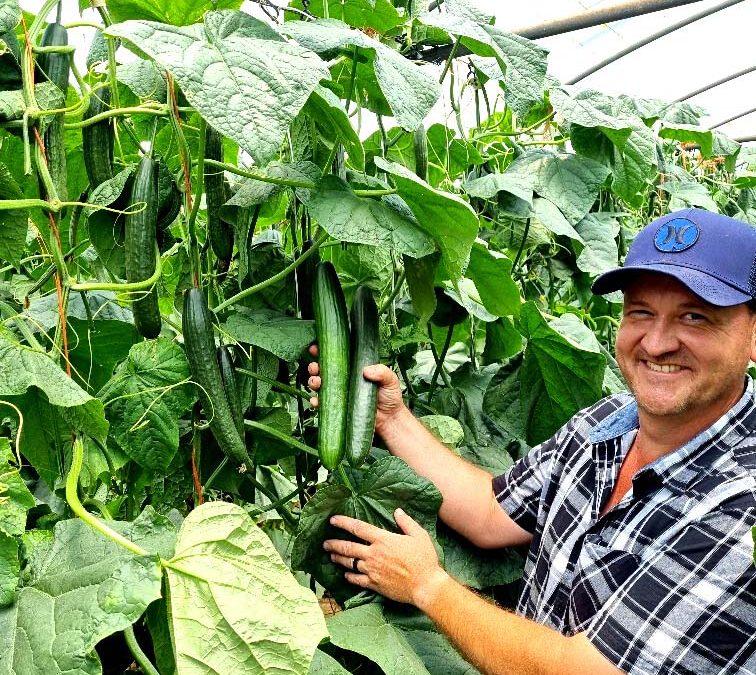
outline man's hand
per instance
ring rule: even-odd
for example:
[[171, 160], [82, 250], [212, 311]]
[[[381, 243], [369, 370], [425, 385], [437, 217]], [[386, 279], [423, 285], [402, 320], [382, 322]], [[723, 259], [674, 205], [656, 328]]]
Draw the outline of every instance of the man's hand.
[[379, 528], [366, 522], [345, 516], [333, 516], [330, 521], [332, 525], [343, 529], [368, 543], [364, 544], [343, 540], [326, 540], [323, 545], [325, 550], [331, 553], [331, 559], [348, 570], [344, 577], [350, 582], [360, 587], [372, 590], [394, 600], [421, 606], [450, 578], [439, 564], [437, 555], [429, 534], [415, 521], [401, 509], [397, 509], [394, 514], [396, 522], [403, 534], [396, 534]]
[[[402, 411], [404, 407], [400, 382], [396, 374], [386, 366], [381, 364], [364, 367], [363, 375], [367, 380], [375, 382], [378, 386], [376, 417], [376, 430], [379, 435], [393, 417]], [[320, 371], [318, 362], [311, 362], [308, 367], [309, 376], [308, 383], [309, 387], [317, 392], [321, 385]], [[317, 345], [312, 345], [309, 350], [312, 357], [317, 357], [318, 353]], [[310, 400], [310, 404], [314, 407], [318, 406], [318, 396], [313, 396]]]

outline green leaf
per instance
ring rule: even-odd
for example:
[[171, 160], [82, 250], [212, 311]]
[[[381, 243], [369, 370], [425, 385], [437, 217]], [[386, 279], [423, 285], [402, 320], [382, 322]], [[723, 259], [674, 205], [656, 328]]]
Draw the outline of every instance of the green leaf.
[[[26, 106], [22, 90], [0, 91], [0, 122], [4, 122], [22, 119]], [[41, 109], [51, 109], [62, 108], [65, 104], [65, 99], [60, 89], [53, 82], [45, 81], [34, 86], [35, 96]]]
[[[262, 204], [270, 200], [275, 196], [286, 190], [286, 186], [264, 181], [248, 178], [243, 178], [237, 182], [235, 194], [226, 202], [225, 208], [235, 206], [244, 208]], [[321, 170], [314, 164], [308, 161], [300, 161], [292, 163], [273, 161], [266, 166], [262, 174], [270, 177], [301, 181], [314, 182], [320, 178]], [[296, 191], [299, 198], [303, 200], [309, 195], [309, 190], [297, 187]]]
[[[138, 338], [134, 325], [131, 311], [117, 304], [115, 293], [107, 291], [91, 291], [84, 294], [71, 294], [68, 301], [67, 312], [69, 331], [69, 358], [72, 364], [74, 379], [89, 391], [97, 391], [109, 380], [116, 365], [126, 357], [130, 348]], [[32, 300], [29, 307], [21, 314], [29, 319], [32, 325], [50, 331], [56, 328], [59, 320], [57, 294], [51, 293]]]
[[297, 533], [292, 546], [292, 569], [308, 571], [339, 599], [348, 597], [357, 593], [358, 589], [344, 580], [342, 570], [331, 562], [329, 554], [322, 549], [322, 542], [329, 538], [348, 538], [345, 532], [330, 525], [329, 519], [332, 515], [341, 514], [364, 520], [384, 529], [394, 532], [398, 531], [393, 515], [396, 508], [401, 506], [435, 538], [436, 516], [441, 503], [441, 495], [432, 483], [416, 474], [406, 463], [396, 457], [388, 457], [378, 461], [365, 471], [352, 471], [355, 494], [342, 484], [332, 484], [321, 487], [306, 505], [302, 512]]
[[609, 174], [609, 170], [597, 162], [587, 158], [563, 153], [555, 153], [548, 150], [539, 149], [527, 152], [515, 160], [507, 169], [511, 177], [516, 176], [526, 181], [530, 179], [534, 180], [534, 188], [538, 195], [547, 199], [559, 208], [571, 225], [577, 224], [589, 211], [596, 199], [599, 189]]
[[[346, 3], [342, 0], [328, 0], [329, 17], [337, 18], [355, 28], [362, 29], [368, 28], [383, 34], [401, 24], [403, 18], [389, 0], [350, 0]], [[301, 0], [295, 0], [288, 6], [302, 10], [306, 9], [309, 13], [319, 17], [324, 17], [324, 0], [309, 0], [306, 4]]]
[[522, 337], [513, 324], [511, 319], [504, 317], [499, 319], [495, 322], [486, 324], [486, 339], [483, 357], [486, 363], [501, 361], [508, 359], [522, 351]]
[[0, 33], [4, 33], [13, 30], [17, 26], [21, 19], [21, 10], [17, 0], [0, 0]]
[[375, 157], [376, 167], [392, 175], [398, 194], [411, 210], [421, 228], [434, 239], [442, 255], [442, 260], [451, 280], [455, 281], [459, 280], [467, 267], [472, 246], [478, 231], [478, 218], [470, 206], [459, 197], [451, 193], [434, 189], [403, 166]]
[[607, 213], [589, 213], [584, 219], [577, 224], [576, 229], [582, 240], [584, 247], [578, 256], [576, 263], [578, 268], [582, 271], [592, 275], [597, 275], [615, 268], [619, 265], [619, 256], [616, 238], [619, 233], [619, 224], [613, 214]]
[[59, 366], [48, 354], [19, 343], [10, 332], [6, 330], [0, 330], [0, 396], [16, 396], [24, 394], [29, 388], [34, 387], [44, 392], [51, 405], [58, 406], [64, 419], [76, 430], [103, 441], [108, 432], [108, 423], [105, 418], [102, 403], [88, 394], [67, 376]]
[[439, 540], [444, 552], [444, 567], [447, 572], [465, 586], [477, 589], [483, 589], [511, 583], [521, 578], [524, 564], [523, 558], [513, 550], [505, 549], [480, 549], [449, 528], [439, 526]]
[[343, 667], [335, 659], [319, 649], [315, 653], [309, 671], [309, 675], [349, 675], [349, 672]]
[[98, 394], [106, 407], [111, 424], [111, 436], [129, 457], [147, 469], [166, 471], [178, 449], [179, 439], [179, 419], [192, 405], [196, 399], [193, 389], [188, 383], [191, 377], [188, 362], [181, 346], [165, 337], [134, 344], [129, 353], [127, 359], [118, 366], [112, 378]]
[[[0, 610], [0, 673], [4, 675], [99, 675], [102, 671], [94, 646], [107, 636], [125, 629], [139, 618], [149, 604], [160, 597], [162, 572], [157, 555], [136, 556], [99, 533], [81, 520], [66, 520], [55, 525], [55, 539], [51, 546], [43, 546], [31, 561], [14, 605]], [[122, 534], [144, 548], [161, 553], [169, 552], [173, 537], [173, 525], [149, 508], [132, 523], [110, 523]]]
[[519, 287], [512, 277], [512, 261], [504, 255], [500, 253], [487, 248], [477, 241], [472, 247], [467, 276], [474, 281], [476, 287], [482, 303], [488, 311], [498, 317], [514, 315], [518, 313], [521, 302]]
[[442, 443], [448, 447], [453, 448], [461, 444], [464, 439], [464, 431], [461, 424], [455, 419], [451, 417], [443, 415], [426, 415], [418, 418], [421, 423]]
[[264, 309], [252, 310], [241, 309], [230, 315], [223, 329], [238, 341], [260, 347], [274, 354], [285, 361], [292, 361], [298, 359], [309, 345], [315, 341], [314, 322], [294, 318], [274, 310]]
[[533, 196], [533, 191], [535, 187], [535, 177], [525, 173], [492, 173], [466, 182], [464, 188], [469, 196], [487, 199], [493, 198], [500, 192], [505, 192], [514, 196], [532, 206]]
[[358, 87], [369, 79], [376, 83], [389, 106], [392, 114], [403, 128], [413, 131], [420, 125], [440, 96], [440, 86], [430, 69], [419, 66], [389, 47], [340, 21], [320, 19], [308, 22], [288, 22], [280, 29], [305, 47], [319, 53], [331, 52], [346, 47], [357, 47], [360, 58], [365, 58], [372, 73], [370, 77], [358, 77]]
[[547, 323], [534, 304], [529, 302], [523, 306], [519, 319], [521, 331], [528, 342], [520, 376], [521, 387], [520, 397], [526, 423], [526, 440], [531, 446], [547, 439], [577, 411], [597, 401], [601, 396], [606, 360], [604, 356], [573, 341], [557, 324], [556, 329]]
[[9, 536], [21, 536], [25, 530], [27, 515], [27, 511], [35, 506], [36, 502], [23, 480], [7, 438], [0, 438], [0, 532], [4, 533]]
[[533, 200], [533, 213], [540, 223], [555, 235], [566, 236], [582, 243], [582, 238], [555, 204], [548, 199], [538, 197]]
[[[0, 608], [8, 606], [14, 602], [20, 573], [20, 567], [18, 543], [16, 539], [0, 529]], [[5, 506], [1, 501], [0, 505]]]
[[[181, 26], [196, 23], [201, 21], [206, 12], [213, 10], [221, 10], [226, 9], [235, 10], [240, 8], [243, 0], [181, 0], [169, 2], [164, 2], [160, 0], [108, 0], [108, 8], [113, 22], [121, 22], [133, 19], [143, 19]], [[90, 7], [88, 0], [80, 0], [81, 9]]]
[[154, 62], [146, 60], [138, 60], [133, 62], [118, 65], [117, 74], [118, 80], [127, 86], [137, 97], [165, 103], [167, 99], [167, 85], [165, 77], [158, 69]]
[[435, 248], [434, 240], [410, 218], [392, 208], [386, 201], [356, 196], [349, 186], [337, 176], [329, 175], [322, 180], [316, 190], [312, 191], [307, 205], [310, 213], [332, 237], [344, 241], [384, 247], [415, 258], [420, 258], [433, 252]]
[[407, 285], [414, 310], [418, 317], [419, 321], [423, 324], [429, 320], [435, 311], [437, 302], [434, 287], [434, 281], [440, 257], [439, 253], [435, 253], [418, 259], [406, 257], [403, 260]]
[[[87, 224], [90, 240], [102, 264], [111, 272], [118, 277], [125, 278], [125, 253], [124, 249], [125, 227], [125, 215], [102, 209], [98, 210], [85, 209], [82, 220]], [[134, 167], [130, 165], [118, 173], [109, 180], [104, 182], [95, 188], [89, 197], [88, 203], [97, 206], [107, 206], [119, 210], [125, 210], [127, 206], [126, 186], [131, 178]]]
[[152, 59], [174, 76], [187, 100], [207, 120], [251, 155], [259, 165], [275, 155], [290, 125], [321, 79], [328, 78], [329, 74], [323, 62], [313, 53], [298, 46], [270, 39], [270, 27], [248, 15], [229, 11], [213, 11], [205, 14], [204, 23], [183, 27], [143, 21], [129, 21], [109, 27], [105, 34], [121, 38], [129, 48]]
[[358, 169], [364, 169], [365, 163], [365, 154], [363, 146], [356, 131], [355, 131], [340, 99], [331, 91], [322, 86], [318, 86], [311, 95], [304, 109], [314, 121], [320, 135], [333, 143], [340, 142], [345, 146], [351, 165]]
[[[28, 229], [28, 213], [21, 209], [0, 211], [0, 258], [11, 262], [18, 267], [25, 248]], [[6, 164], [0, 164], [0, 200], [12, 200], [24, 198], [24, 194]]]
[[329, 618], [327, 623], [332, 643], [341, 648], [356, 652], [378, 664], [385, 675], [429, 675], [428, 671], [402, 632], [387, 622], [381, 605], [377, 603], [370, 603], [340, 612]]
[[681, 168], [672, 166], [667, 179], [659, 187], [670, 195], [670, 210], [694, 206], [701, 207], [716, 213], [720, 210], [704, 184], [695, 180]]
[[296, 581], [267, 537], [240, 506], [223, 502], [208, 502], [192, 511], [182, 525], [176, 544], [176, 556], [165, 564], [170, 596], [170, 617], [178, 672], [215, 674], [233, 671], [239, 675], [261, 675], [272, 672], [306, 675], [319, 641], [327, 635], [324, 619], [315, 595]]

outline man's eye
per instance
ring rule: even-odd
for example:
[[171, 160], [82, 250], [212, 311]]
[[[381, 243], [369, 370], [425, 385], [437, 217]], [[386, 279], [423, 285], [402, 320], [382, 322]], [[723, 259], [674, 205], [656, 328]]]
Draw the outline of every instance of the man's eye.
[[703, 322], [707, 320], [707, 318], [705, 315], [695, 312], [687, 312], [684, 316], [687, 320], [695, 322]]

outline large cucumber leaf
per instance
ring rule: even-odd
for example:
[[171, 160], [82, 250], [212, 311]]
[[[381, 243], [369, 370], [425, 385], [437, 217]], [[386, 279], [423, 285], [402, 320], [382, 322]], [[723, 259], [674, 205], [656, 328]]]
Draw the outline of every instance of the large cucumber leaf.
[[[177, 674], [208, 675], [233, 672], [238, 675], [262, 675], [272, 672], [295, 675], [306, 675], [318, 644], [327, 634], [324, 617], [314, 594], [297, 582], [284, 563], [269, 539], [240, 506], [223, 502], [208, 502], [192, 511], [183, 523], [176, 545], [176, 555], [165, 564], [170, 596], [170, 619], [175, 647]], [[207, 637], [210, 631], [223, 639], [222, 646]]]

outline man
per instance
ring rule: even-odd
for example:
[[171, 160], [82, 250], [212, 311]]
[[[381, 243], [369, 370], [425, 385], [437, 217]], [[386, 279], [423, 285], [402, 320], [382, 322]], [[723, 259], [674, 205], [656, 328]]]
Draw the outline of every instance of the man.
[[[563, 428], [492, 483], [489, 475], [445, 449], [404, 407], [398, 377], [383, 365], [367, 367], [364, 376], [380, 385], [376, 429], [391, 452], [436, 484], [444, 498], [439, 517], [482, 549], [530, 544], [517, 615], [501, 610], [457, 583], [440, 566], [428, 534], [400, 509], [395, 519], [403, 534], [389, 533], [358, 520], [337, 515], [332, 522], [367, 543], [331, 540], [323, 544], [352, 583], [421, 608], [482, 673], [644, 673], [756, 673], [756, 583], [751, 528], [756, 522], [756, 401], [753, 382], [745, 375], [749, 360], [756, 360], [756, 314], [751, 303], [756, 293], [756, 229], [738, 221], [694, 208], [664, 216], [645, 227], [634, 241], [623, 267], [600, 276], [593, 285], [594, 293], [624, 292], [623, 318], [616, 339], [617, 360], [633, 395], [614, 395], [575, 415]], [[319, 388], [318, 364], [311, 364], [311, 387]]]

